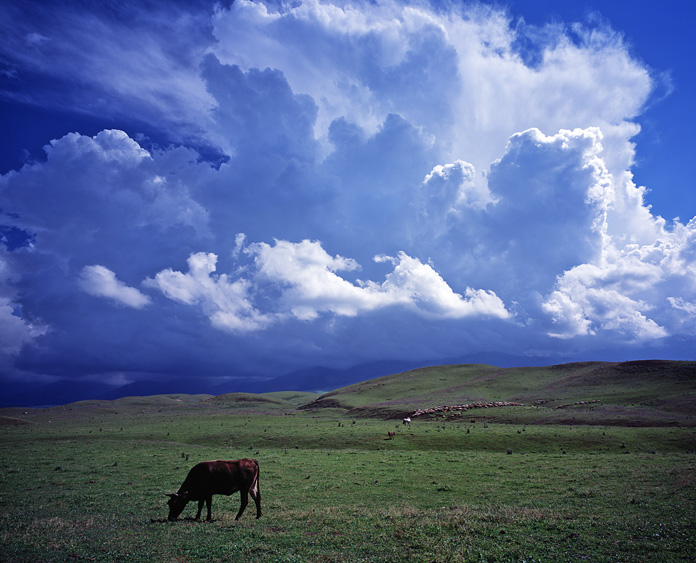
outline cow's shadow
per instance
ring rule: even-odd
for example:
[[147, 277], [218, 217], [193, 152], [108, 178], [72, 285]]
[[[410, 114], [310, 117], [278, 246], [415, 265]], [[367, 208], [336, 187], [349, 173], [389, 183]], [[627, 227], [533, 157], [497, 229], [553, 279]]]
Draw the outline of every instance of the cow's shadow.
[[175, 520], [171, 521], [166, 518], [158, 518], [160, 519], [151, 518], [150, 521], [151, 524], [161, 523], [165, 524], [170, 523], [182, 522], [199, 523], [209, 523], [216, 522], [216, 519], [207, 520], [201, 519], [197, 519], [193, 517], [186, 517], [182, 518], [179, 518]]

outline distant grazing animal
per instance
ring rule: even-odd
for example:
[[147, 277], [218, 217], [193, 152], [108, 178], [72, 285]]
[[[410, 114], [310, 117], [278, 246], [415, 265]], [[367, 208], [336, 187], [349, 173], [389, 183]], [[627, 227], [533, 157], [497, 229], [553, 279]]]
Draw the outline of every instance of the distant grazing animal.
[[388, 431], [388, 439], [393, 439], [395, 436], [395, 432], [393, 431]]
[[411, 418], [409, 417], [407, 417], [403, 419], [403, 424], [406, 425], [408, 424], [410, 427], [411, 422]]
[[257, 509], [257, 518], [261, 518], [261, 496], [259, 488], [259, 462], [251, 459], [242, 459], [230, 461], [209, 461], [199, 463], [192, 468], [177, 493], [165, 494], [171, 498], [168, 502], [169, 510], [168, 520], [172, 521], [177, 519], [189, 501], [198, 501], [198, 511], [195, 519], [200, 518], [204, 502], [207, 506], [207, 520], [211, 521], [211, 513], [212, 495], [217, 494], [230, 495], [238, 491], [240, 492], [240, 508], [235, 519], [239, 521], [248, 503], [249, 494], [255, 502]]

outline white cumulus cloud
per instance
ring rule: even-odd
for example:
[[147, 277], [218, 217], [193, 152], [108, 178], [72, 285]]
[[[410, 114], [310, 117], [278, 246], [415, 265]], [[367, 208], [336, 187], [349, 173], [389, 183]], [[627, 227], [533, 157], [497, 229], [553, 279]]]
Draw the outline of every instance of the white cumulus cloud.
[[387, 275], [384, 282], [360, 281], [355, 284], [339, 276], [335, 272], [356, 270], [358, 266], [354, 260], [338, 256], [332, 257], [324, 250], [319, 242], [306, 240], [299, 243], [278, 240], [274, 246], [262, 242], [249, 247], [249, 252], [253, 253], [261, 275], [282, 285], [282, 301], [296, 317], [303, 319], [314, 319], [322, 312], [330, 312], [339, 315], [354, 316], [360, 313], [393, 306], [407, 307], [422, 315], [440, 318], [461, 318], [471, 316], [489, 316], [506, 319], [509, 315], [502, 301], [492, 292], [467, 288], [464, 296], [457, 294], [431, 266], [400, 252], [397, 258], [379, 256], [375, 259], [380, 262], [391, 262], [395, 269]]
[[428, 219], [436, 223], [450, 214], [457, 214], [461, 207], [468, 207], [479, 210], [484, 209], [487, 205], [495, 202], [487, 187], [476, 184], [474, 180], [476, 175], [472, 164], [457, 159], [455, 162], [443, 165], [437, 165], [424, 177], [422, 190]]
[[[389, 307], [404, 308], [422, 316], [435, 319], [459, 319], [469, 317], [486, 317], [506, 319], [510, 316], [503, 303], [492, 291], [465, 289], [464, 295], [456, 293], [431, 266], [400, 252], [397, 258], [378, 256], [375, 261], [392, 263], [394, 267], [382, 283], [358, 280], [355, 284], [337, 273], [359, 270], [359, 266], [354, 259], [329, 255], [318, 241], [305, 240], [297, 243], [277, 239], [274, 244], [252, 243], [244, 248], [244, 253], [254, 258], [254, 268], [242, 268], [235, 279], [225, 274], [215, 275], [217, 259], [216, 254], [200, 252], [190, 255], [188, 274], [166, 268], [144, 283], [148, 286], [159, 289], [166, 297], [183, 304], [197, 306], [208, 316], [215, 327], [232, 331], [250, 331], [261, 330], [290, 316], [303, 321], [313, 321], [323, 314], [351, 317]], [[263, 315], [254, 305], [263, 301], [267, 310]]]
[[[343, 117], [373, 134], [389, 113], [397, 113], [437, 141], [449, 163], [463, 157], [480, 171], [486, 170], [510, 135], [534, 127], [550, 133], [565, 128], [600, 126], [617, 149], [607, 163], [612, 171], [624, 170], [632, 156], [629, 140], [639, 129], [629, 121], [639, 113], [654, 86], [649, 71], [630, 56], [620, 35], [607, 27], [549, 25], [540, 28], [513, 21], [506, 12], [477, 4], [465, 4], [445, 10], [434, 10], [426, 3], [381, 2], [352, 5], [336, 2], [305, 1], [275, 9], [262, 3], [243, 0], [217, 12], [213, 29], [218, 42], [211, 50], [225, 63], [249, 68], [281, 68], [294, 92], [310, 95], [318, 105], [316, 136], [324, 138], [332, 121]], [[531, 54], [520, 48], [520, 44], [530, 44]], [[484, 178], [475, 179], [482, 187]]]
[[151, 301], [149, 297], [141, 292], [136, 288], [129, 286], [117, 279], [115, 273], [104, 266], [98, 265], [91, 265], [83, 268], [79, 282], [82, 289], [91, 295], [108, 298], [120, 304], [137, 309], [147, 306]]
[[15, 281], [6, 252], [0, 246], [0, 370], [8, 369], [11, 364], [11, 359], [19, 354], [25, 346], [31, 343], [37, 338], [47, 333], [50, 328], [38, 320], [33, 321], [22, 317], [20, 299], [13, 287]]
[[[224, 5], [155, 2], [55, 6], [55, 10], [32, 10], [38, 3], [0, 3], [0, 59], [6, 62], [1, 96], [47, 113], [60, 107], [62, 119], [77, 114], [102, 132], [47, 133], [45, 155], [32, 154], [23, 166], [0, 176], [0, 334], [6, 358], [37, 373], [178, 372], [253, 366], [270, 371], [316, 364], [318, 357], [339, 364], [389, 357], [445, 358], [489, 348], [522, 355], [536, 349], [561, 354], [640, 344], [686, 349], [696, 330], [696, 222], [659, 218], [649, 204], [650, 190], [633, 182], [639, 117], [655, 86], [655, 73], [630, 52], [621, 35], [597, 20], [531, 26], [496, 7], [473, 3], [298, 1], [286, 3], [240, 0]], [[124, 306], [94, 307], [94, 295]]]
[[683, 224], [677, 221], [669, 228], [661, 217], [654, 217], [643, 201], [644, 190], [634, 184], [628, 174], [610, 175], [603, 164], [600, 138], [593, 143], [596, 148], [584, 154], [595, 181], [586, 183], [586, 207], [595, 209], [591, 230], [596, 236], [594, 255], [559, 274], [554, 288], [542, 305], [542, 310], [551, 316], [554, 326], [550, 334], [562, 338], [584, 335], [614, 334], [631, 341], [650, 341], [681, 333], [684, 327], [693, 325], [696, 317], [688, 303], [696, 294], [696, 255], [696, 221]]
[[462, 318], [474, 316], [484, 316], [502, 318], [508, 318], [510, 315], [501, 299], [493, 292], [488, 290], [477, 290], [467, 287], [463, 296], [455, 292], [431, 266], [400, 252], [396, 259], [391, 259], [395, 266], [394, 271], [389, 274], [380, 289], [388, 295], [412, 306], [418, 311], [430, 316], [445, 318]]
[[212, 325], [219, 329], [241, 333], [258, 330], [268, 326], [273, 320], [272, 316], [263, 314], [254, 308], [249, 295], [250, 283], [243, 279], [232, 281], [227, 274], [216, 275], [217, 256], [212, 253], [197, 252], [188, 257], [189, 272], [185, 273], [167, 269], [156, 274], [154, 278], [144, 281], [147, 286], [159, 289], [169, 299], [188, 305], [198, 305], [209, 318]]

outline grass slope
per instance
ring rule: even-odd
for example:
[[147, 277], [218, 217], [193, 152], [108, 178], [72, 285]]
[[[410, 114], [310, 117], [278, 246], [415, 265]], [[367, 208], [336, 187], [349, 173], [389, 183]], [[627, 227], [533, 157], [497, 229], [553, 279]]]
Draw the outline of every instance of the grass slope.
[[470, 404], [477, 402], [505, 401], [523, 403], [524, 407], [467, 410], [446, 416], [473, 416], [524, 423], [569, 423], [651, 425], [696, 424], [696, 362], [655, 361], [617, 363], [593, 362], [568, 364], [546, 367], [502, 368], [474, 364], [430, 367], [379, 378], [326, 393], [305, 407], [313, 409], [329, 408], [341, 410], [355, 416], [374, 416], [386, 418], [399, 418], [420, 409], [444, 405]]

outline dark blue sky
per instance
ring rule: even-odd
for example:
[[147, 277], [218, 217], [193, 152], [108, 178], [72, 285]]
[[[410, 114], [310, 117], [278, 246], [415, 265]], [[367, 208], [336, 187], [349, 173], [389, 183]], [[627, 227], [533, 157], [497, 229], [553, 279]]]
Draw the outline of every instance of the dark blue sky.
[[492, 350], [522, 356], [631, 359], [642, 357], [693, 358], [696, 317], [696, 206], [688, 169], [694, 126], [694, 42], [682, 6], [636, 2], [589, 3], [537, 1], [490, 4], [296, 2], [286, 6], [243, 1], [223, 6], [207, 3], [80, 4], [9, 1], [0, 6], [0, 243], [0, 372], [4, 381], [49, 381], [66, 378], [123, 383], [153, 376], [273, 374], [313, 365], [346, 366], [379, 359], [439, 359]]

